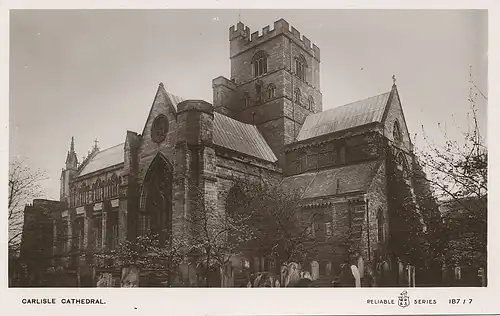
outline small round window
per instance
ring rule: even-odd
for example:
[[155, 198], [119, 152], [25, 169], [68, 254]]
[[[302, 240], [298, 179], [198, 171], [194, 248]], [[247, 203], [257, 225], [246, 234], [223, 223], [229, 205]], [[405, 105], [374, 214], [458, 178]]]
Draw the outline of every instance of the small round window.
[[154, 121], [152, 125], [151, 133], [151, 137], [152, 139], [155, 143], [159, 143], [163, 141], [166, 137], [166, 135], [168, 131], [168, 120], [166, 116], [162, 115], [159, 115]]

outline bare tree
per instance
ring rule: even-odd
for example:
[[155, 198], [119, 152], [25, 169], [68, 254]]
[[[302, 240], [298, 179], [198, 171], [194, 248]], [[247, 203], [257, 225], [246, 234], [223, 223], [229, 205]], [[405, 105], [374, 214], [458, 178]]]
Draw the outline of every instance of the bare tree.
[[478, 121], [478, 110], [477, 103], [479, 98], [484, 102], [488, 101], [487, 96], [478, 88], [473, 79], [471, 70], [469, 78], [470, 87], [469, 98], [470, 110], [468, 114], [468, 130], [460, 130], [461, 137], [454, 139], [450, 138], [448, 132], [442, 131], [445, 138], [445, 145], [437, 144], [424, 132], [424, 138], [427, 146], [418, 152], [419, 159], [428, 176], [426, 179], [445, 208], [450, 211], [445, 217], [443, 238], [448, 238], [447, 245], [445, 249], [445, 258], [448, 263], [457, 264], [463, 263], [485, 267], [486, 263], [487, 220], [488, 166], [488, 152], [487, 145], [481, 134]]
[[186, 237], [190, 248], [190, 253], [198, 256], [201, 261], [204, 271], [205, 284], [208, 288], [210, 284], [210, 272], [219, 269], [223, 269], [229, 262], [234, 255], [238, 253], [246, 242], [251, 239], [252, 233], [249, 227], [245, 222], [249, 215], [233, 214], [228, 214], [224, 209], [220, 209], [215, 201], [208, 198], [206, 193], [202, 192], [198, 185], [191, 188], [192, 196], [190, 202], [193, 207], [191, 213], [184, 218], [190, 232]]
[[40, 170], [33, 170], [26, 165], [22, 160], [15, 160], [10, 163], [9, 174], [8, 210], [9, 235], [8, 246], [13, 251], [18, 251], [23, 228], [23, 211], [26, 204], [33, 199], [41, 196], [43, 192], [40, 182], [45, 179], [45, 173]]
[[228, 206], [232, 214], [247, 214], [246, 225], [253, 230], [252, 238], [246, 243], [246, 249], [251, 249], [254, 254], [261, 256], [275, 259], [280, 263], [304, 260], [315, 252], [316, 243], [311, 230], [314, 219], [313, 215], [304, 213], [301, 204], [301, 195], [300, 191], [287, 190], [278, 183], [262, 181], [255, 183], [240, 183], [237, 196], [230, 197], [231, 205]]

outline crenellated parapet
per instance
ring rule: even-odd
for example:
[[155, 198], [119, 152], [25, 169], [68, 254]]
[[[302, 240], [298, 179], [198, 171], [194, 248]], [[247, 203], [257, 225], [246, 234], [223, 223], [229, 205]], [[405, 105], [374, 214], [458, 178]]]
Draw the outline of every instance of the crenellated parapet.
[[311, 41], [305, 36], [301, 35], [299, 31], [295, 28], [290, 26], [286, 20], [282, 19], [274, 22], [274, 27], [271, 31], [270, 26], [264, 27], [261, 32], [257, 31], [251, 33], [251, 29], [240, 22], [235, 26], [230, 27], [229, 32], [229, 38], [232, 43], [236, 42], [236, 46], [232, 45], [231, 50], [230, 57], [232, 57], [256, 46], [278, 35], [284, 35], [292, 39], [295, 43], [303, 48], [307, 52], [313, 56], [316, 60], [320, 61], [320, 48], [314, 44], [311, 45]]

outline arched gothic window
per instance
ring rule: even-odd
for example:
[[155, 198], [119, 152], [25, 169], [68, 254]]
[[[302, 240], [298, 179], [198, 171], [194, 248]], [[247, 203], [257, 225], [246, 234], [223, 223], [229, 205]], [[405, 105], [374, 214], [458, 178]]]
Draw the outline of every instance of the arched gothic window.
[[308, 110], [314, 111], [314, 100], [312, 96], [309, 96], [308, 99]]
[[269, 84], [267, 88], [267, 92], [268, 96], [267, 94], [268, 99], [273, 99], [275, 98], [276, 86], [273, 84]]
[[98, 179], [96, 182], [97, 195], [96, 200], [103, 200], [103, 193], [102, 195], [103, 191], [102, 186], [101, 179]]
[[113, 197], [118, 195], [119, 180], [117, 175], [115, 174], [113, 174], [111, 178], [111, 184], [110, 182], [111, 188], [111, 194]]
[[395, 121], [393, 128], [393, 139], [397, 144], [401, 143], [402, 140], [401, 133], [400, 125], [399, 125], [398, 121]]
[[144, 180], [143, 184], [140, 209], [138, 216], [138, 236], [144, 236], [150, 233], [160, 234], [160, 239], [164, 239], [171, 232], [172, 214], [172, 167], [164, 157], [159, 154], [154, 158], [149, 167]]
[[294, 101], [299, 104], [301, 104], [301, 93], [299, 88], [296, 88], [294, 92]]
[[267, 73], [267, 54], [263, 51], [258, 51], [254, 56], [252, 60], [253, 70], [254, 77], [257, 77]]
[[93, 202], [97, 200], [97, 188], [95, 183], [91, 185], [93, 186], [92, 187], [90, 193], [90, 202]]
[[301, 79], [305, 80], [306, 76], [306, 72], [307, 64], [305, 59], [303, 55], [299, 55], [295, 60], [295, 67], [296, 75]]

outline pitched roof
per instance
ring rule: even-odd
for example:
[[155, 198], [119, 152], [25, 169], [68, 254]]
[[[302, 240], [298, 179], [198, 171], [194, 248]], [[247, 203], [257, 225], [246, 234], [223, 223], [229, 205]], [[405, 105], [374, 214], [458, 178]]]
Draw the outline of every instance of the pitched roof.
[[177, 105], [183, 101], [185, 100], [183, 98], [173, 94], [167, 91], [165, 91], [166, 94], [169, 99], [176, 110], [177, 110]]
[[83, 168], [78, 175], [81, 176], [109, 167], [119, 164], [124, 162], [124, 143], [119, 144], [101, 151], [94, 155], [90, 160]]
[[387, 92], [379, 95], [338, 107], [322, 112], [310, 115], [307, 117], [298, 135], [297, 140], [299, 141], [344, 130], [355, 127], [364, 125], [375, 122], [381, 122], [391, 92]]
[[289, 190], [301, 190], [304, 199], [311, 198], [315, 198], [355, 192], [367, 190], [382, 161], [371, 161], [358, 164], [339, 167], [338, 168], [322, 170], [318, 172], [312, 172], [286, 177], [283, 181], [282, 185]]
[[255, 157], [271, 162], [277, 161], [277, 158], [261, 134], [255, 126], [250, 124], [246, 124], [219, 113], [215, 111], [214, 116], [214, 125], [213, 140], [214, 144], [219, 146]]

